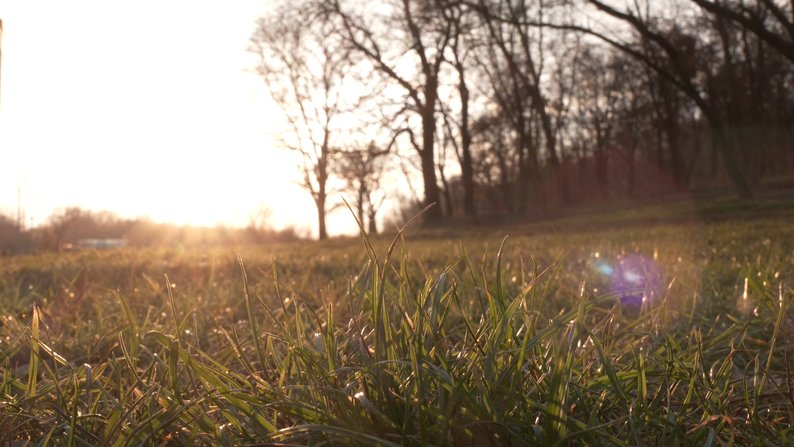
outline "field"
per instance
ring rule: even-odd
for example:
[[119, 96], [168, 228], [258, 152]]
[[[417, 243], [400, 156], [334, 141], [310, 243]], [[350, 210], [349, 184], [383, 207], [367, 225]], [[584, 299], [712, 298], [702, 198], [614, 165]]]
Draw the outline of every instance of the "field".
[[400, 235], [264, 246], [207, 249], [131, 249], [0, 258], [0, 440], [5, 445], [300, 445], [311, 444], [406, 445], [794, 445], [794, 376], [791, 371], [794, 333], [791, 285], [794, 281], [794, 208], [789, 201], [755, 205], [732, 202], [701, 208], [686, 205], [517, 226], [416, 230]]

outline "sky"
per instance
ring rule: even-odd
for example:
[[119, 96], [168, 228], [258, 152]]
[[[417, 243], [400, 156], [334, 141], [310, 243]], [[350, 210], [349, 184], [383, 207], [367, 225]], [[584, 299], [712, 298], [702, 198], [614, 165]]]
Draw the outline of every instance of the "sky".
[[[298, 186], [297, 159], [274, 145], [281, 121], [278, 108], [270, 101], [263, 81], [253, 71], [256, 56], [246, 50], [256, 19], [266, 10], [266, 0], [0, 0], [0, 17], [3, 21], [0, 103], [0, 212], [16, 217], [19, 187], [28, 226], [43, 223], [53, 210], [73, 205], [92, 210], [109, 210], [123, 217], [148, 217], [155, 221], [199, 225], [245, 225], [256, 210], [269, 206], [275, 227], [290, 225], [306, 231], [316, 228], [316, 216], [310, 196]], [[340, 211], [328, 220], [331, 234], [352, 231], [353, 219]]]

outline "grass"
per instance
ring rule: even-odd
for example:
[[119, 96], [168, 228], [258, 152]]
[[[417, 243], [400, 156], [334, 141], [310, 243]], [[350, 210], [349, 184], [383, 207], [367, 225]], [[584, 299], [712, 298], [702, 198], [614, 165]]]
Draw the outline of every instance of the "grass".
[[0, 270], [0, 441], [8, 445], [298, 445], [313, 444], [400, 445], [788, 445], [794, 443], [791, 359], [794, 326], [789, 285], [794, 277], [794, 225], [787, 219], [773, 216], [722, 222], [683, 221], [542, 233], [515, 228], [514, 237], [482, 233], [457, 239], [412, 238], [343, 240], [209, 251], [137, 250], [51, 254], [2, 259]]

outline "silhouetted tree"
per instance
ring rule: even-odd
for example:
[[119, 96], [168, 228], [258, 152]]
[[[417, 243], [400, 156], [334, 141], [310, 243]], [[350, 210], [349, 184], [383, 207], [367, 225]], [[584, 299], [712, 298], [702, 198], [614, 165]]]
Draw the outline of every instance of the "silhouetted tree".
[[366, 229], [369, 234], [377, 234], [376, 215], [386, 198], [386, 194], [383, 192], [381, 182], [385, 169], [386, 158], [390, 149], [380, 149], [374, 141], [362, 147], [350, 148], [335, 152], [334, 157], [336, 161], [334, 167], [336, 175], [343, 179], [346, 184], [346, 191], [350, 194], [358, 221]]
[[[454, 2], [443, 8], [444, 19], [452, 25], [451, 30], [452, 37], [450, 47], [451, 58], [450, 63], [454, 68], [457, 79], [457, 89], [460, 106], [459, 119], [455, 121], [460, 137], [459, 145], [452, 139], [461, 170], [461, 177], [463, 189], [463, 209], [465, 217], [472, 218], [476, 217], [475, 190], [472, 151], [472, 138], [470, 126], [470, 110], [471, 92], [467, 80], [467, 74], [470, 65], [468, 55], [476, 43], [472, 42], [473, 27], [472, 20], [466, 10], [461, 4]], [[445, 125], [451, 137], [450, 114], [445, 112]]]
[[719, 1], [721, 0], [689, 0], [710, 13], [727, 20], [734, 22], [746, 30], [754, 34], [764, 42], [794, 63], [794, 2], [777, 0]]
[[[321, 0], [319, 3], [328, 17], [338, 21], [349, 46], [369, 60], [375, 71], [396, 84], [406, 96], [404, 112], [415, 115], [419, 120], [422, 141], [410, 140], [419, 157], [424, 189], [424, 200], [426, 205], [441, 202], [436, 173], [436, 152], [435, 147], [437, 127], [436, 114], [438, 110], [440, 75], [445, 52], [450, 45], [453, 24], [443, 19], [441, 2], [437, 0], [392, 0], [377, 3], [378, 13], [367, 13], [367, 4], [341, 0]], [[441, 206], [434, 206], [426, 213], [425, 218], [430, 223], [441, 221], [442, 215]]]
[[329, 22], [317, 19], [307, 4], [287, 3], [278, 8], [270, 15], [261, 19], [251, 40], [255, 51], [260, 55], [258, 71], [265, 81], [271, 96], [282, 111], [291, 131], [280, 134], [281, 146], [300, 155], [302, 176], [301, 186], [310, 193], [317, 209], [319, 240], [327, 239], [326, 216], [328, 211], [329, 181], [332, 170], [332, 148], [339, 139], [345, 137], [342, 131], [345, 125], [342, 115], [357, 101], [352, 90], [346, 86], [350, 79], [351, 65], [350, 53], [333, 30]]

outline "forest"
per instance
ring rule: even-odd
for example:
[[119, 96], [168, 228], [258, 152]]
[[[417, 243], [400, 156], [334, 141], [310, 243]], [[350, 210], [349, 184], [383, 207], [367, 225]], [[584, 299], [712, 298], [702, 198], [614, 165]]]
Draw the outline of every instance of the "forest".
[[[426, 221], [542, 218], [559, 215], [577, 207], [640, 202], [672, 196], [712, 196], [726, 193], [746, 199], [792, 185], [794, 166], [794, 15], [791, 4], [777, 0], [736, 1], [694, 0], [611, 2], [596, 0], [397, 0], [377, 2], [325, 0], [280, 3], [260, 20], [251, 48], [260, 56], [259, 72], [284, 115], [279, 147], [300, 154], [303, 185], [316, 204], [320, 239], [327, 237], [325, 215], [339, 207], [337, 191], [347, 192], [359, 220], [375, 230], [377, 213], [386, 200], [398, 198], [407, 216], [426, 205], [437, 204], [424, 216]], [[395, 180], [407, 187], [393, 188]]]

